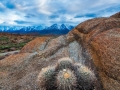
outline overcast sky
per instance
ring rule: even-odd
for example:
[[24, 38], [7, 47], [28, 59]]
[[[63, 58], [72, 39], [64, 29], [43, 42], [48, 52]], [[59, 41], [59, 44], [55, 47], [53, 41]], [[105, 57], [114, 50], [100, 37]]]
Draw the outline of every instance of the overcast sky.
[[43, 25], [41, 24], [50, 25], [55, 23], [60, 24], [62, 23], [67, 24], [76, 25], [85, 20], [97, 17], [106, 17], [111, 15], [115, 13], [120, 11], [120, 0], [0, 0], [0, 25], [18, 25], [22, 26], [29, 25]]

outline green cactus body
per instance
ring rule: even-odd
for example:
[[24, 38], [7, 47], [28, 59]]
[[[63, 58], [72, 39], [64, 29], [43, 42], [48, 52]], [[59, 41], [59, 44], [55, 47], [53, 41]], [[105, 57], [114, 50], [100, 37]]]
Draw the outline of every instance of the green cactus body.
[[73, 70], [74, 66], [73, 68], [73, 61], [71, 59], [67, 58], [63, 58], [59, 60], [56, 66], [56, 70], [57, 70], [60, 71], [58, 70], [68, 69]]
[[85, 77], [84, 80], [89, 81], [89, 82], [95, 80], [95, 76], [93, 72], [88, 68], [85, 66], [81, 66], [83, 67], [79, 68], [79, 73], [80, 71], [79, 75], [80, 73], [81, 77]]
[[[50, 88], [54, 87], [55, 73], [55, 68], [53, 67], [45, 67], [47, 68], [43, 68], [39, 74], [38, 77], [38, 83], [41, 88], [45, 88], [46, 86], [46, 90], [51, 90]], [[47, 89], [47, 88], [48, 88], [49, 89]]]
[[94, 86], [93, 88], [93, 84], [96, 80], [96, 78], [93, 72], [94, 71], [92, 71], [87, 67], [81, 64], [75, 64], [75, 65], [77, 68], [76, 74], [79, 86], [83, 86], [81, 87], [86, 89], [84, 90], [89, 90], [91, 87], [91, 90], [93, 90]]
[[68, 69], [65, 69], [61, 71], [60, 70], [57, 76], [57, 82], [56, 80], [57, 84], [58, 90], [75, 90], [75, 88], [77, 85], [76, 78], [73, 72], [74, 71], [72, 71]]

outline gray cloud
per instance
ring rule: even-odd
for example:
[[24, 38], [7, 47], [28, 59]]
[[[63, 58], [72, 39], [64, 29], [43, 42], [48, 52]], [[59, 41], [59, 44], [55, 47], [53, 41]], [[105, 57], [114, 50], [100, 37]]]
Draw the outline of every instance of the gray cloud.
[[16, 22], [18, 24], [32, 24], [33, 22], [24, 21], [20, 20], [22, 21], [18, 20], [13, 21]]
[[51, 19], [59, 18], [59, 15], [53, 15], [55, 14], [51, 15], [48, 17]]
[[28, 14], [24, 16], [27, 18], [33, 18], [37, 16], [34, 14]]

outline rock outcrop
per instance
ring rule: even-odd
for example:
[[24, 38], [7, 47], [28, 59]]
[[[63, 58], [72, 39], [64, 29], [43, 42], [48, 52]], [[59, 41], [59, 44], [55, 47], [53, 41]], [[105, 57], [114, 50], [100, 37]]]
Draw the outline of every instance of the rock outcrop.
[[110, 17], [116, 18], [120, 18], [120, 12], [119, 12], [115, 14]]
[[[118, 18], [114, 18], [110, 17], [112, 18], [104, 18], [89, 20], [85, 22], [82, 23], [75, 28], [72, 32], [79, 41], [88, 51], [94, 63], [97, 68], [99, 76], [100, 76], [100, 80], [102, 81], [103, 86], [105, 90], [119, 90], [120, 88], [120, 19]], [[96, 23], [93, 23], [94, 22]]]
[[60, 36], [56, 38], [46, 37], [37, 38], [26, 45], [18, 54], [9, 56], [4, 59], [0, 61], [0, 89], [3, 90], [40, 90], [39, 86], [38, 86], [36, 81], [39, 74], [42, 69], [43, 68], [49, 66], [54, 66], [60, 58], [67, 57], [71, 58], [75, 63], [80, 63], [92, 70], [97, 78], [96, 86], [96, 90], [120, 90], [120, 18], [119, 14], [106, 18], [97, 18], [85, 21], [77, 26], [70, 32], [66, 35]]

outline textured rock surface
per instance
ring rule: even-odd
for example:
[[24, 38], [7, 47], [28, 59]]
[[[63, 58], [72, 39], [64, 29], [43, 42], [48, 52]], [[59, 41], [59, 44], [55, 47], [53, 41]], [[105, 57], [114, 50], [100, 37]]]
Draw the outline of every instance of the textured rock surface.
[[[45, 48], [45, 46], [48, 41], [49, 39], [50, 41], [50, 37], [39, 37], [31, 41], [21, 49], [20, 53], [24, 53], [29, 52], [30, 53], [34, 52], [41, 51]], [[52, 37], [51, 36], [51, 38], [52, 38]], [[41, 44], [42, 44], [42, 45], [41, 46]]]
[[115, 13], [115, 19], [113, 16], [109, 18], [100, 18], [89, 20], [85, 22], [82, 23], [75, 28], [72, 32], [75, 36], [78, 41], [87, 49], [90, 54], [91, 57], [94, 63], [97, 68], [100, 78], [100, 79], [102, 82], [103, 86], [105, 90], [119, 90], [120, 88], [120, 18], [117, 18], [118, 16], [116, 18], [117, 13], [116, 15]]
[[110, 17], [116, 18], [120, 18], [120, 12], [119, 12], [115, 14]]
[[21, 50], [19, 54], [13, 55], [10, 56], [0, 61], [0, 89], [3, 90], [39, 90], [39, 88], [36, 83], [36, 80], [39, 73], [42, 68], [47, 66], [50, 65], [54, 65], [57, 61], [59, 59], [64, 57], [68, 57], [72, 58], [75, 62], [80, 62], [88, 67], [93, 70], [95, 74], [98, 79], [97, 86], [97, 90], [120, 90], [120, 21], [119, 14], [117, 17], [113, 15], [112, 17], [106, 18], [98, 18], [89, 20], [82, 23], [77, 26], [70, 32], [66, 35], [55, 38], [46, 37], [38, 38], [29, 43]]

